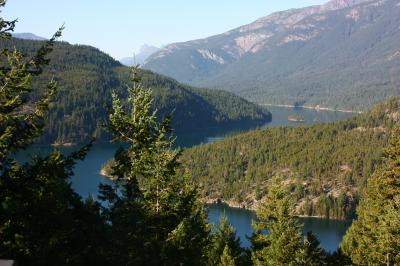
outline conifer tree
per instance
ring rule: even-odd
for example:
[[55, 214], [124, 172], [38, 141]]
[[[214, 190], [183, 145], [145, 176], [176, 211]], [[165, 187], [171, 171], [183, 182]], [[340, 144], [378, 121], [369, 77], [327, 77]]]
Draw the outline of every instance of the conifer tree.
[[332, 266], [338, 266], [336, 265], [345, 266], [349, 266], [353, 265], [349, 257], [344, 254], [343, 253], [341, 248], [339, 247], [336, 251], [330, 254], [329, 255], [327, 258], [327, 265]]
[[300, 265], [311, 266], [320, 266], [327, 265], [327, 256], [325, 251], [320, 245], [320, 243], [318, 239], [310, 232], [308, 232], [304, 239], [299, 262]]
[[[45, 42], [33, 57], [29, 58], [19, 51], [3, 50], [0, 54], [1, 58], [0, 75], [0, 231], [0, 258], [7, 258], [17, 260], [18, 265], [58, 265], [97, 264], [102, 265], [106, 260], [102, 257], [100, 248], [102, 241], [103, 222], [99, 214], [99, 205], [94, 202], [83, 202], [78, 194], [73, 191], [69, 179], [76, 161], [84, 158], [91, 144], [67, 156], [55, 151], [46, 157], [34, 156], [32, 160], [22, 164], [12, 158], [15, 153], [28, 147], [41, 133], [49, 104], [56, 91], [56, 85], [55, 81], [49, 81], [46, 92], [35, 102], [31, 96], [33, 90], [30, 84], [32, 78], [40, 75], [49, 61], [46, 56], [52, 51], [55, 41], [61, 34], [61, 27], [49, 41]], [[10, 38], [15, 25], [15, 21], [6, 21], [0, 18], [0, 39]], [[5, 1], [0, 0], [0, 6], [4, 7]], [[82, 240], [82, 234], [87, 237]]]
[[[15, 50], [12, 51], [5, 49], [0, 53], [2, 65], [0, 68], [0, 84], [1, 88], [0, 93], [0, 169], [6, 166], [10, 161], [9, 155], [17, 151], [27, 147], [39, 136], [44, 125], [44, 117], [48, 109], [49, 104], [56, 90], [56, 83], [52, 80], [48, 83], [46, 92], [39, 101], [33, 102], [29, 95], [32, 90], [30, 84], [31, 78], [40, 75], [44, 67], [50, 62], [45, 56], [52, 51], [55, 40], [61, 36], [61, 32], [63, 28], [60, 28], [49, 41], [46, 42], [36, 53], [32, 58], [26, 58], [22, 52]], [[0, 18], [0, 39], [7, 39], [11, 38], [11, 33], [14, 29], [16, 21], [6, 21]], [[5, 0], [0, 0], [0, 7], [3, 8], [5, 4]]]
[[229, 252], [230, 259], [237, 265], [241, 265], [243, 259], [244, 251], [240, 244], [240, 239], [236, 235], [236, 231], [229, 223], [226, 215], [222, 215], [220, 221], [218, 228], [212, 237], [211, 242], [209, 249], [208, 256], [208, 265], [220, 265], [222, 262], [222, 257], [224, 252], [227, 253], [223, 256], [227, 259], [228, 254]]
[[258, 221], [254, 223], [255, 233], [252, 238], [252, 243], [253, 247], [252, 254], [252, 258], [254, 265], [298, 265], [301, 254], [302, 247], [301, 238], [302, 240], [301, 227], [295, 218], [291, 216], [291, 211], [293, 206], [292, 201], [289, 196], [289, 192], [282, 183], [281, 178], [275, 177], [268, 188], [268, 192], [266, 196], [260, 203], [256, 212]]
[[228, 245], [225, 245], [223, 252], [220, 259], [220, 263], [216, 265], [225, 266], [233, 266], [238, 265], [235, 262], [234, 257], [233, 259], [231, 250]]
[[110, 208], [104, 212], [112, 224], [118, 257], [125, 264], [177, 265], [176, 264], [196, 265], [204, 261], [204, 250], [208, 242], [208, 226], [206, 222], [206, 214], [202, 205], [198, 200], [197, 190], [193, 187], [188, 176], [176, 174], [180, 152], [173, 150], [172, 145], [174, 140], [171, 136], [170, 122], [171, 115], [159, 123], [157, 119], [157, 112], [153, 110], [153, 102], [151, 90], [141, 87], [137, 74], [138, 68], [134, 67], [132, 71], [133, 87], [129, 88], [128, 107], [124, 106], [114, 92], [113, 97], [113, 109], [110, 115], [110, 131], [113, 135], [115, 141], [128, 143], [128, 148], [119, 150], [116, 154], [112, 174], [116, 179], [114, 187], [107, 185], [101, 185], [102, 199], [108, 201]]
[[386, 151], [384, 161], [381, 167], [370, 177], [366, 188], [357, 210], [357, 218], [350, 227], [345, 236], [341, 247], [344, 253], [349, 256], [354, 264], [359, 265], [396, 265], [400, 264], [400, 140], [400, 129], [396, 128], [392, 131], [391, 142]]

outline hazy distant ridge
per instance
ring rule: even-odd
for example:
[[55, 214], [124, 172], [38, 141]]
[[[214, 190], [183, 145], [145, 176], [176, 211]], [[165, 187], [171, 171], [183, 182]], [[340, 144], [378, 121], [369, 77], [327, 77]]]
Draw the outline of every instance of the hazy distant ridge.
[[32, 40], [46, 40], [46, 38], [36, 35], [32, 33], [12, 33], [13, 37], [21, 39]]
[[127, 66], [132, 66], [136, 64], [138, 64], [142, 65], [148, 57], [152, 55], [154, 53], [160, 50], [161, 49], [155, 46], [145, 44], [143, 45], [142, 45], [138, 52], [138, 53], [131, 57], [126, 57], [119, 60], [121, 63]]

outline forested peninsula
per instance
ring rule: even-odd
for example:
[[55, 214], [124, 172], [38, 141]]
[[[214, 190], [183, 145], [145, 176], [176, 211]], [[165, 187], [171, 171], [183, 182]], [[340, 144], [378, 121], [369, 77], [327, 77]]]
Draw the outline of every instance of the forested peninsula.
[[297, 201], [295, 213], [301, 215], [343, 219], [354, 218], [356, 206], [367, 179], [381, 162], [382, 155], [392, 128], [400, 123], [400, 98], [396, 97], [376, 106], [369, 111], [343, 121], [309, 126], [260, 129], [236, 135], [214, 143], [197, 146], [184, 151], [182, 157], [183, 171], [188, 171], [201, 189], [202, 197], [207, 201], [222, 200], [234, 206], [255, 209], [258, 202], [264, 197], [267, 190], [269, 180], [274, 176], [280, 176], [284, 178], [284, 182], [289, 185]]

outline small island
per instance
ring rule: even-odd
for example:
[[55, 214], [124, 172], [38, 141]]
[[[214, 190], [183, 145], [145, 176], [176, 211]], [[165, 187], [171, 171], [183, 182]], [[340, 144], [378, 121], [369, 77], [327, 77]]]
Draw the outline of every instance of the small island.
[[288, 121], [293, 122], [305, 122], [305, 120], [303, 116], [299, 115], [289, 115], [288, 117]]

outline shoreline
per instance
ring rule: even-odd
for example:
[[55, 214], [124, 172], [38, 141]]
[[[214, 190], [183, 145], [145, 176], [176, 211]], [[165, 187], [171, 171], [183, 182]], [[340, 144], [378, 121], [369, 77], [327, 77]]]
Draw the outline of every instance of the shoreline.
[[246, 206], [245, 204], [241, 204], [237, 202], [230, 201], [226, 201], [220, 198], [212, 198], [214, 199], [206, 198], [202, 198], [201, 200], [204, 204], [209, 205], [217, 205], [219, 204], [226, 205], [231, 208], [240, 209], [250, 211], [256, 212], [256, 205], [250, 206]]
[[111, 180], [109, 181], [113, 181], [117, 180], [117, 178], [112, 176], [108, 174], [107, 173], [107, 172], [103, 166], [99, 172], [99, 175], [106, 179]]
[[309, 109], [319, 111], [339, 112], [346, 113], [351, 113], [360, 114], [364, 113], [362, 111], [358, 111], [343, 109], [338, 109], [327, 107], [321, 107], [320, 105], [312, 106], [297, 106], [293, 105], [277, 104], [271, 104], [266, 103], [262, 104], [258, 104], [258, 105], [263, 106], [282, 107], [289, 108], [294, 108]]
[[[257, 207], [257, 200], [253, 205], [249, 206], [246, 206], [246, 204], [228, 200], [229, 201], [226, 201], [221, 198], [201, 198], [200, 201], [204, 203], [206, 205], [225, 205], [229, 207], [229, 208], [245, 210], [246, 211], [254, 212], [255, 214]], [[312, 216], [301, 214], [297, 214], [293, 216], [295, 216], [301, 218], [306, 218], [325, 219], [335, 221], [346, 221], [346, 219], [334, 218], [330, 217], [328, 218], [323, 216], [313, 215]], [[101, 169], [99, 173], [103, 178], [106, 178], [112, 181], [116, 181], [116, 178], [112, 177], [106, 173], [105, 169]]]
[[[252, 205], [254, 206], [248, 207], [244, 204], [240, 204], [236, 202], [228, 201], [224, 201], [223, 199], [219, 198], [217, 199], [201, 199], [201, 201], [207, 205], [225, 205], [233, 209], [239, 209], [256, 213], [257, 204]], [[303, 218], [326, 219], [332, 221], [346, 221], [350, 219], [342, 219], [329, 217], [329, 218], [323, 216], [313, 215], [314, 216], [296, 214], [295, 217], [302, 218]]]

